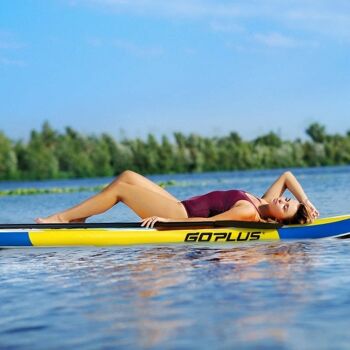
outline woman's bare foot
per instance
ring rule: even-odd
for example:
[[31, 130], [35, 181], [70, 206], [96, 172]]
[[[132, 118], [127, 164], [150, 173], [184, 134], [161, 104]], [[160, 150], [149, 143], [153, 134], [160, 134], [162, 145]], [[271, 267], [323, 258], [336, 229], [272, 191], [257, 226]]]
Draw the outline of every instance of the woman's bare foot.
[[59, 214], [54, 214], [56, 215], [52, 215], [45, 218], [37, 218], [36, 217], [35, 222], [39, 224], [52, 223], [68, 223], [68, 221], [63, 219]]

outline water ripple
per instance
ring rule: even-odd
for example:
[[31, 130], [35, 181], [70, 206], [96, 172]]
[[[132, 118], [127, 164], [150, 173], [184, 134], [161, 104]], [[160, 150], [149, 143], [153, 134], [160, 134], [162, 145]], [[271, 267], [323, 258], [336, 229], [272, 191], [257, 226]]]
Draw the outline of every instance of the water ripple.
[[[350, 253], [350, 240], [325, 239], [312, 241], [259, 243], [230, 246], [185, 246], [177, 245], [104, 248], [38, 249], [0, 249], [0, 349], [113, 349], [117, 348], [130, 349], [144, 348], [161, 349], [232, 349], [347, 349], [350, 339], [348, 324], [350, 309]], [[334, 192], [345, 212], [350, 212], [347, 202], [350, 192], [343, 185], [348, 172], [305, 173], [301, 178], [309, 191], [315, 193], [315, 201], [326, 216], [336, 210], [329, 199]], [[69, 197], [62, 195], [48, 201], [27, 197], [18, 202], [15, 198], [2, 199], [3, 209], [0, 215], [15, 220], [22, 213], [23, 222], [36, 215], [35, 210], [51, 212], [54, 206], [64, 207], [81, 199], [81, 193]], [[249, 173], [243, 182], [252, 183], [258, 193], [275, 173]], [[132, 220], [134, 216], [121, 207], [96, 220], [115, 221], [115, 215], [120, 219]], [[312, 179], [321, 175], [325, 190], [318, 191]], [[221, 175], [221, 185], [231, 184], [229, 172]], [[196, 189], [190, 188], [174, 189], [179, 197]], [[198, 182], [208, 181], [203, 175]], [[233, 182], [239, 178], [232, 176]]]

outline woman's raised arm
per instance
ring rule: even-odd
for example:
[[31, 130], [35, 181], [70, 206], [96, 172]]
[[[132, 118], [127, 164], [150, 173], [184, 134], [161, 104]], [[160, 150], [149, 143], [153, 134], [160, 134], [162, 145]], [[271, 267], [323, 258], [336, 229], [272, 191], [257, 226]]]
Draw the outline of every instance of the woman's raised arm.
[[287, 189], [292, 193], [299, 202], [303, 204], [310, 209], [314, 217], [320, 216], [318, 212], [314, 206], [309, 200], [302, 187], [294, 175], [290, 171], [286, 171], [273, 183], [265, 193], [262, 198], [268, 201], [268, 202], [272, 200], [281, 196], [285, 191]]
[[262, 198], [268, 201], [270, 201], [281, 196], [285, 191], [287, 189], [292, 193], [299, 202], [303, 203], [307, 198], [307, 197], [302, 187], [298, 181], [293, 174], [289, 171], [282, 174], [268, 189], [265, 193]]

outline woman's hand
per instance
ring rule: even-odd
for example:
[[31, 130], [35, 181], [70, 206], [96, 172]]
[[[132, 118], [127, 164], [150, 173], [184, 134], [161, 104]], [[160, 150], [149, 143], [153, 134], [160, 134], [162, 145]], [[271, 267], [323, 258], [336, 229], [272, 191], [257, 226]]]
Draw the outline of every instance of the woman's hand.
[[169, 219], [156, 216], [152, 216], [142, 219], [142, 221], [141, 226], [145, 226], [147, 228], [153, 228], [156, 222], [168, 222], [171, 220]]
[[311, 202], [309, 199], [305, 199], [302, 203], [306, 206], [306, 208], [310, 210], [312, 218], [315, 219], [319, 216], [319, 212], [318, 211], [315, 207]]

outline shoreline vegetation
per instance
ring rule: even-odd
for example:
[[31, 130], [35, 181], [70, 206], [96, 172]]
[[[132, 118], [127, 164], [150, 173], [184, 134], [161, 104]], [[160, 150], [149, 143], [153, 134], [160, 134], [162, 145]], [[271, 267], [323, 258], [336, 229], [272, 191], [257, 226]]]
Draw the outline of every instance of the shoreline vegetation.
[[[102, 190], [109, 184], [102, 184], [104, 185], [88, 186], [61, 187], [36, 188], [33, 187], [29, 188], [20, 188], [0, 190], [0, 197], [7, 196], [29, 195], [52, 194], [74, 193], [81, 192], [97, 192]], [[158, 182], [158, 185], [164, 188], [171, 186], [179, 186], [184, 184], [173, 180], [168, 180], [170, 181]]]
[[[84, 135], [68, 126], [62, 133], [53, 129], [48, 122], [44, 122], [40, 131], [32, 130], [27, 141], [12, 141], [0, 130], [0, 180], [33, 180], [108, 177], [117, 175], [127, 168], [147, 175], [161, 174], [258, 169], [266, 169], [296, 167], [308, 167], [350, 164], [350, 130], [343, 134], [328, 134], [324, 126], [317, 123], [310, 124], [305, 131], [308, 139], [283, 140], [274, 131], [248, 141], [242, 139], [238, 133], [232, 132], [225, 136], [215, 137], [204, 137], [197, 134], [186, 135], [177, 131], [170, 137], [163, 135], [159, 140], [150, 133], [145, 140], [138, 138], [131, 139], [123, 138], [118, 140], [105, 133], [98, 135]], [[55, 189], [66, 192], [77, 191], [77, 189]], [[28, 192], [35, 189], [21, 189]], [[2, 190], [0, 195], [4, 195]]]

